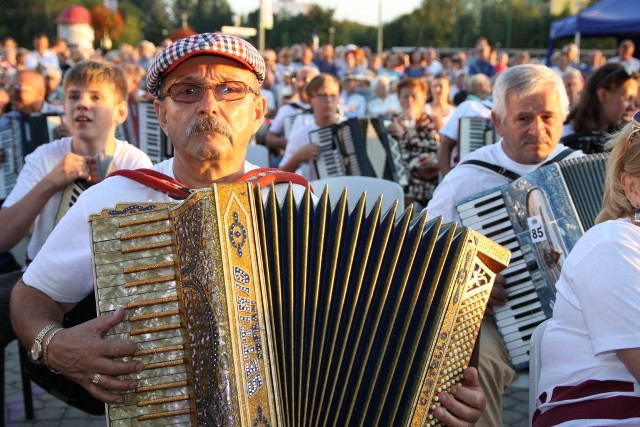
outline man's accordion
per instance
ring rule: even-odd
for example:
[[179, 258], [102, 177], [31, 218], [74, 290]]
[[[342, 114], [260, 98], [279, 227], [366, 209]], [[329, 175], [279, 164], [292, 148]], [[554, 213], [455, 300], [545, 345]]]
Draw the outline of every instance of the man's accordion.
[[379, 203], [366, 215], [364, 197], [352, 211], [347, 210], [345, 194], [333, 209], [326, 191], [316, 203], [309, 191], [297, 202], [291, 189], [279, 202], [272, 186], [264, 204], [259, 193], [246, 184], [229, 184], [196, 191], [180, 205], [124, 204], [91, 217], [98, 311], [102, 315], [124, 305], [128, 319], [108, 332], [107, 338], [138, 341], [136, 357], [146, 366], [137, 376], [139, 389], [125, 395], [125, 404], [106, 406], [109, 425], [187, 425], [254, 426], [439, 425], [433, 414], [439, 392], [461, 382], [462, 372], [469, 362], [495, 274], [508, 265], [509, 251], [469, 229], [420, 216], [413, 219], [411, 209], [396, 217], [394, 208], [383, 214]]

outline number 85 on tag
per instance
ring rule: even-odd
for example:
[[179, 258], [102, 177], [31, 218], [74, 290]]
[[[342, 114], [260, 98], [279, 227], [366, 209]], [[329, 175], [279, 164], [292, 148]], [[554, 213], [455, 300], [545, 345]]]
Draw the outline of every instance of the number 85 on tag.
[[527, 218], [530, 236], [532, 242], [535, 243], [547, 241], [547, 237], [545, 231], [544, 224], [541, 216], [537, 215], [538, 216], [532, 216]]

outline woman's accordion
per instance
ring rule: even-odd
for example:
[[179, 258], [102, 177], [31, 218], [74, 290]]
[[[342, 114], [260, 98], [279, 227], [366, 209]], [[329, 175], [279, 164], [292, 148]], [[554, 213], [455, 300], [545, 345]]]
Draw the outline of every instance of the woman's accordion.
[[146, 368], [136, 375], [139, 389], [125, 395], [125, 404], [106, 406], [109, 425], [288, 426], [411, 425], [436, 424], [431, 412], [438, 406], [437, 393], [459, 383], [469, 360], [495, 275], [508, 264], [509, 251], [473, 231], [420, 216], [413, 219], [411, 209], [396, 218], [395, 208], [382, 215], [380, 202], [366, 215], [364, 199], [350, 212], [344, 195], [333, 209], [326, 191], [315, 204], [309, 191], [297, 202], [291, 189], [278, 201], [273, 186], [265, 200], [247, 184], [229, 184], [196, 191], [180, 205], [123, 205], [91, 217], [98, 311], [103, 315], [125, 305], [128, 319], [107, 333], [108, 338], [138, 341], [135, 358], [144, 362]]

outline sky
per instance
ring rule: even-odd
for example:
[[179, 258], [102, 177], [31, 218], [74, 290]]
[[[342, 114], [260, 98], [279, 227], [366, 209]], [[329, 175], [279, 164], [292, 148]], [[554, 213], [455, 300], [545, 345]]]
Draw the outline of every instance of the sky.
[[[382, 18], [385, 23], [391, 21], [399, 16], [410, 12], [419, 7], [421, 0], [296, 0], [299, 4], [309, 2], [317, 4], [325, 8], [330, 8], [335, 9], [334, 18], [339, 21], [346, 19], [368, 25], [378, 25], [379, 19], [379, 9], [380, 1], [382, 2]], [[239, 0], [229, 2], [233, 11], [240, 14], [245, 15], [259, 8], [260, 0]]]

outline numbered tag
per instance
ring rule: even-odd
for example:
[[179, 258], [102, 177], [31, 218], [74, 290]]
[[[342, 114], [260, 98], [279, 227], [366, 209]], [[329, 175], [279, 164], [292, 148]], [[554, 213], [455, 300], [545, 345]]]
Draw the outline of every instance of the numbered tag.
[[527, 218], [531, 240], [534, 243], [543, 242], [547, 240], [547, 238], [544, 227], [543, 221], [541, 216], [537, 215], [538, 216], [532, 216]]

